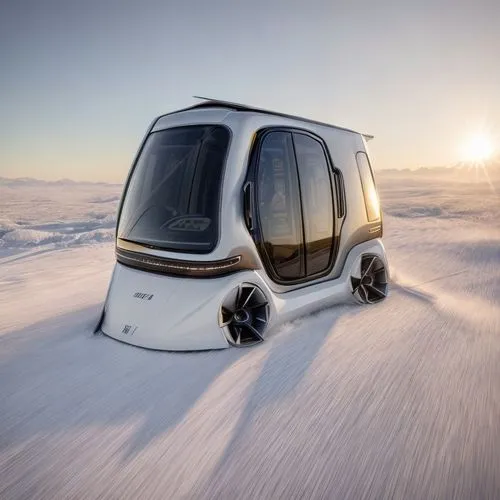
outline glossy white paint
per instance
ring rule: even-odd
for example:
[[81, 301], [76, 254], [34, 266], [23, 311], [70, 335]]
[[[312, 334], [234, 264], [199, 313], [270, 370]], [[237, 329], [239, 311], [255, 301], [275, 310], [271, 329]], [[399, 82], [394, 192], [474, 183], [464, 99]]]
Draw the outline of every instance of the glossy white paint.
[[[217, 278], [194, 278], [166, 276], [133, 269], [117, 264], [107, 297], [102, 331], [109, 336], [138, 346], [167, 350], [196, 350], [224, 348], [230, 346], [218, 323], [219, 310], [224, 297], [235, 287], [244, 282], [256, 284], [264, 291], [270, 303], [270, 317], [267, 333], [284, 322], [315, 310], [339, 303], [353, 302], [350, 276], [359, 274], [360, 257], [367, 253], [378, 255], [387, 265], [384, 248], [380, 239], [371, 239], [374, 225], [368, 222], [361, 183], [355, 157], [357, 151], [367, 151], [364, 136], [357, 132], [291, 117], [250, 111], [240, 112], [220, 105], [207, 108], [194, 108], [163, 116], [154, 121], [147, 133], [174, 127], [198, 124], [218, 124], [226, 126], [232, 133], [223, 179], [218, 242], [211, 254], [194, 254], [154, 249], [130, 242], [116, 244], [123, 245], [127, 250], [162, 258], [199, 262], [220, 260], [242, 254], [248, 270]], [[343, 221], [337, 258], [329, 274], [315, 281], [292, 285], [278, 285], [266, 273], [257, 248], [244, 222], [242, 207], [242, 192], [256, 131], [270, 127], [287, 127], [303, 129], [319, 136], [325, 141], [335, 168], [342, 172], [346, 201], [346, 213]]]
[[360, 244], [349, 252], [342, 274], [338, 279], [279, 294], [275, 293], [268, 287], [262, 271], [245, 271], [221, 277], [201, 279], [160, 275], [129, 268], [117, 263], [115, 268], [106, 303], [102, 332], [111, 337], [130, 344], [154, 349], [175, 351], [217, 349], [230, 347], [218, 322], [218, 314], [223, 298], [242, 282], [255, 284], [261, 288], [268, 298], [270, 307], [270, 319], [267, 334], [285, 322], [320, 309], [342, 303], [354, 303], [349, 276], [358, 272], [360, 256], [367, 253], [379, 255], [385, 262], [385, 251], [381, 241], [377, 239]]

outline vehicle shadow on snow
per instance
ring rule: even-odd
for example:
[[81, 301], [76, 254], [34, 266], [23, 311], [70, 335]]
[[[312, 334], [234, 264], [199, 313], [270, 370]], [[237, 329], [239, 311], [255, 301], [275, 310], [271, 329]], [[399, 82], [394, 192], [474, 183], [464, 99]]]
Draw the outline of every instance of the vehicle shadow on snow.
[[0, 376], [3, 403], [0, 407], [0, 450], [10, 448], [35, 437], [44, 440], [54, 434], [97, 425], [113, 428], [130, 422], [130, 434], [118, 451], [124, 460], [132, 459], [153, 441], [178, 425], [217, 379], [239, 360], [257, 350], [265, 349], [265, 360], [252, 386], [244, 408], [212, 478], [224, 473], [225, 466], [239, 449], [256, 414], [261, 408], [293, 396], [339, 320], [363, 310], [356, 306], [340, 306], [306, 316], [281, 328], [260, 346], [255, 348], [192, 353], [173, 353], [147, 350], [121, 343], [102, 335], [93, 336], [92, 331], [99, 314], [100, 306], [96, 305], [23, 328], [0, 338]]
[[138, 416], [142, 422], [135, 433], [132, 442], [127, 443], [127, 453], [136, 454], [154, 438], [179, 422], [218, 375], [248, 351], [243, 350], [191, 353], [174, 353], [150, 351], [117, 342], [102, 335], [93, 335], [92, 330], [100, 312], [97, 305], [38, 323], [0, 337], [0, 373], [2, 400], [0, 407], [0, 419], [3, 423], [0, 433], [0, 450], [19, 443], [38, 434], [45, 436], [70, 429], [74, 426], [90, 426], [96, 423], [113, 426]]
[[[124, 460], [130, 459], [149, 444], [153, 439], [179, 424], [218, 377], [229, 371], [230, 367], [243, 358], [249, 356], [258, 349], [268, 349], [269, 353], [251, 392], [233, 436], [238, 436], [241, 430], [247, 427], [247, 422], [252, 416], [254, 409], [262, 403], [275, 402], [290, 395], [304, 377], [332, 329], [340, 313], [325, 325], [325, 317], [328, 312], [319, 311], [285, 325], [270, 335], [264, 344], [251, 348], [231, 348], [212, 352], [178, 353], [157, 352], [158, 357], [169, 356], [173, 364], [183, 367], [166, 392], [165, 380], [151, 389], [150, 406], [147, 413], [147, 420], [122, 451]], [[313, 320], [320, 316], [322, 324], [316, 327]], [[166, 394], [155, 396], [162, 387]], [[227, 449], [230, 454], [233, 445], [229, 444]], [[308, 330], [312, 320], [312, 331]], [[332, 309], [328, 308], [329, 314], [332, 315]]]
[[350, 315], [357, 314], [362, 310], [357, 306], [337, 306], [319, 311], [301, 318], [281, 328], [276, 334], [271, 336], [268, 340], [272, 345], [259, 373], [256, 378], [236, 425], [222, 455], [207, 479], [207, 484], [201, 486], [198, 491], [209, 491], [218, 496], [212, 489], [226, 484], [225, 476], [237, 460], [242, 449], [248, 441], [248, 436], [253, 432], [254, 420], [258, 413], [269, 405], [273, 405], [287, 398], [293, 398], [325, 343], [334, 330], [338, 321]]
[[[46, 320], [0, 337], [0, 373], [2, 400], [0, 407], [0, 452], [33, 438], [46, 439], [54, 434], [97, 425], [113, 427], [130, 421], [137, 422], [132, 437], [125, 442], [121, 450], [124, 459], [130, 459], [142, 450], [153, 440], [180, 423], [213, 382], [235, 362], [251, 353], [254, 349], [230, 349], [219, 351], [191, 353], [173, 353], [152, 351], [120, 343], [103, 335], [93, 335], [92, 330], [99, 314], [99, 304]], [[331, 330], [335, 320], [320, 327], [304, 330], [303, 319], [290, 325], [269, 339], [269, 353], [238, 425], [242, 429], [251, 417], [255, 407], [287, 396], [293, 392], [303, 378]], [[227, 449], [229, 454], [238, 441], [236, 436]]]

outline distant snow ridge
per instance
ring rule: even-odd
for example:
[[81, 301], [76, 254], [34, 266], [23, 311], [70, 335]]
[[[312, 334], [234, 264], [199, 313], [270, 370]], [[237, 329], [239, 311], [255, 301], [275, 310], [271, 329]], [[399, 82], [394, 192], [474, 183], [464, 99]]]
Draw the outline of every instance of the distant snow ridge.
[[106, 203], [117, 202], [121, 199], [119, 195], [114, 195], [116, 196], [95, 197], [89, 200], [90, 203], [95, 203], [97, 204], [102, 203]]
[[0, 239], [7, 233], [16, 229], [18, 226], [17, 224], [7, 219], [0, 219]]
[[54, 182], [43, 181], [29, 178], [9, 179], [0, 177], [0, 246], [2, 255], [14, 254], [21, 250], [60, 248], [99, 244], [113, 241], [117, 210], [123, 186], [114, 184], [77, 182], [66, 179]]
[[66, 247], [85, 244], [85, 245], [101, 243], [113, 241], [116, 219], [113, 215], [98, 214], [98, 217], [87, 221], [68, 221], [34, 225], [20, 225], [5, 219], [0, 220], [0, 247], [7, 248], [30, 248], [52, 244], [58, 247]]

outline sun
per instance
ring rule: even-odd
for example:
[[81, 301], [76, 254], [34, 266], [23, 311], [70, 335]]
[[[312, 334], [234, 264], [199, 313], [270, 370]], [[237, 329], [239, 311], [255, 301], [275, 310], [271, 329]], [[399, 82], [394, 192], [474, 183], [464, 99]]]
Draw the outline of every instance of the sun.
[[485, 162], [492, 156], [493, 152], [493, 146], [491, 140], [487, 136], [483, 135], [478, 135], [471, 138], [465, 146], [464, 151], [467, 160], [473, 162]]

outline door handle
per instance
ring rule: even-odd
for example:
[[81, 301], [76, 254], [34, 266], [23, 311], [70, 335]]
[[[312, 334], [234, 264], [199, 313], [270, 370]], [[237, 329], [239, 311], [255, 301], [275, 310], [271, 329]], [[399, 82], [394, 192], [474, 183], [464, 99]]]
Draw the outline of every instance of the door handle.
[[244, 216], [246, 225], [249, 231], [253, 231], [254, 227], [253, 212], [253, 183], [249, 181], [244, 185], [243, 191], [244, 195], [243, 197], [244, 203]]
[[345, 190], [343, 178], [342, 174], [337, 168], [334, 172], [335, 178], [335, 183], [337, 203], [337, 218], [341, 218], [345, 216], [346, 209]]

